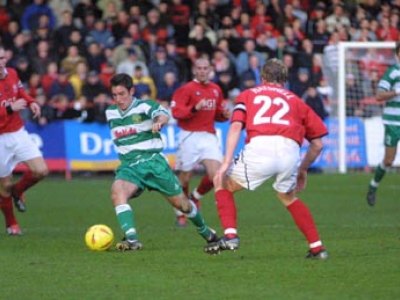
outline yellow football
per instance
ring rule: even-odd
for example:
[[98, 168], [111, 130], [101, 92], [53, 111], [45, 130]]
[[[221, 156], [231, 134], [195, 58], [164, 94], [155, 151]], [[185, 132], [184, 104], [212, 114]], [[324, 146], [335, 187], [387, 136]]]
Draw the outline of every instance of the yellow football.
[[86, 232], [85, 237], [85, 242], [87, 246], [90, 250], [99, 251], [104, 251], [108, 249], [112, 246], [114, 239], [114, 235], [112, 230], [108, 226], [101, 224], [91, 226]]

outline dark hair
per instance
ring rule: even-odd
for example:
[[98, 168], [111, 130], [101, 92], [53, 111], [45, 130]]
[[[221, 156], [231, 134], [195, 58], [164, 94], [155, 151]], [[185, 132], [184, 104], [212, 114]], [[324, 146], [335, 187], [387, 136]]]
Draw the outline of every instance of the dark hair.
[[283, 84], [287, 81], [288, 75], [287, 67], [284, 64], [281, 60], [274, 58], [268, 60], [267, 61], [263, 67], [262, 72], [262, 78], [266, 81], [272, 83], [276, 83]]
[[120, 73], [122, 74], [118, 74], [112, 77], [110, 81], [111, 87], [120, 86], [126, 87], [129, 91], [133, 86], [133, 82], [131, 76], [128, 75], [124, 73]]

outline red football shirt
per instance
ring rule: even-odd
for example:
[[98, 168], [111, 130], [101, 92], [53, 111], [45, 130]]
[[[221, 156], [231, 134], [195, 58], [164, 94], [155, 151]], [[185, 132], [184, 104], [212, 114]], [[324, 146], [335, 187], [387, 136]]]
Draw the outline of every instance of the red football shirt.
[[11, 114], [3, 113], [3, 109], [7, 104], [15, 101], [21, 98], [25, 99], [27, 102], [27, 106], [35, 100], [27, 94], [24, 90], [23, 86], [15, 70], [10, 68], [6, 68], [6, 75], [4, 79], [0, 79], [0, 106], [2, 107], [0, 115], [0, 134], [10, 132], [14, 132], [20, 129], [23, 125], [23, 121], [18, 112], [14, 112]]
[[310, 140], [324, 136], [328, 133], [326, 126], [311, 108], [293, 93], [275, 84], [265, 84], [260, 86], [246, 90], [237, 97], [231, 122], [238, 121], [244, 123], [247, 135], [246, 143], [253, 137], [263, 135], [280, 135], [295, 140], [300, 146], [304, 138]]
[[[223, 116], [224, 106], [224, 101], [222, 92], [220, 88], [217, 84], [210, 82], [204, 84], [194, 80], [187, 83], [175, 91], [171, 104], [172, 114], [175, 119], [177, 119], [178, 125], [181, 128], [188, 131], [206, 131], [211, 133], [215, 133], [214, 121], [226, 121], [227, 119]], [[191, 111], [197, 103], [203, 99], [207, 99], [207, 106], [196, 112]]]

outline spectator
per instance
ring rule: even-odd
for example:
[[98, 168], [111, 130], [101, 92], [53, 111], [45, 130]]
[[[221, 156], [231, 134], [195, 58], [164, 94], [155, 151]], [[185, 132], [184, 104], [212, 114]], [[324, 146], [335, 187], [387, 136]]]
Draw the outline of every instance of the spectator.
[[150, 62], [149, 68], [150, 70], [150, 74], [154, 81], [157, 89], [158, 91], [161, 86], [161, 84], [164, 79], [165, 74], [168, 72], [173, 72], [178, 79], [179, 75], [179, 72], [177, 67], [173, 60], [172, 60], [168, 58], [167, 57], [166, 51], [164, 47], [158, 47], [157, 51], [156, 52], [156, 56], [154, 60]]
[[113, 22], [117, 19], [118, 12], [122, 10], [123, 5], [123, 1], [121, 0], [98, 0], [96, 3], [97, 7], [102, 11], [102, 18], [107, 24], [111, 24]]
[[338, 27], [340, 25], [342, 25], [348, 28], [351, 25], [350, 20], [346, 15], [346, 13], [344, 9], [344, 5], [341, 3], [339, 3], [333, 6], [333, 13], [326, 18], [327, 30], [331, 33], [335, 31]]
[[195, 24], [192, 30], [189, 35], [189, 44], [191, 44], [195, 46], [200, 55], [203, 54], [207, 54], [209, 58], [210, 57], [211, 57], [213, 51], [213, 47], [211, 41], [205, 36], [204, 32], [204, 28], [203, 26], [199, 24]]
[[58, 66], [56, 62], [50, 62], [47, 67], [46, 69], [46, 73], [42, 75], [41, 81], [41, 85], [43, 88], [45, 95], [48, 96], [50, 92], [50, 89], [52, 84], [58, 77]]
[[312, 82], [310, 76], [310, 70], [306, 68], [300, 68], [299, 70], [298, 68], [297, 76], [293, 83], [290, 87], [290, 90], [301, 98], [309, 87], [311, 86]]
[[72, 46], [69, 46], [67, 51], [67, 55], [61, 62], [61, 68], [65, 70], [68, 74], [71, 74], [76, 73], [76, 67], [78, 63], [82, 62], [86, 63], [87, 62], [85, 58], [79, 54], [78, 48], [74, 45], [70, 45]]
[[111, 100], [109, 96], [105, 94], [102, 93], [95, 97], [94, 102], [92, 105], [87, 105], [89, 106], [85, 108], [85, 110], [87, 114], [86, 119], [83, 121], [89, 122], [106, 123], [106, 117], [105, 112], [108, 107], [111, 103]]
[[67, 56], [67, 49], [71, 46], [73, 45], [77, 47], [78, 49], [79, 54], [85, 56], [87, 55], [87, 51], [83, 36], [79, 29], [73, 29], [70, 34], [69, 38], [66, 44], [68, 46], [67, 47], [66, 51], [61, 53], [60, 56], [61, 57], [65, 57], [66, 54]]
[[[146, 62], [146, 59], [144, 54], [140, 47], [134, 43], [132, 36], [128, 33], [127, 33], [123, 35], [122, 39], [122, 43], [116, 47], [115, 48], [112, 57], [112, 61], [115, 66], [118, 66], [120, 63], [128, 58], [130, 49], [133, 49], [139, 61]], [[129, 27], [133, 26], [137, 27], [137, 24], [130, 24]]]
[[322, 1], [318, 1], [314, 8], [310, 13], [307, 23], [306, 30], [307, 35], [310, 37], [316, 32], [317, 28], [317, 23], [321, 20], [325, 21], [325, 17], [326, 5]]
[[316, 114], [322, 119], [320, 120], [325, 120], [329, 115], [325, 107], [322, 96], [319, 94], [316, 88], [316, 85], [313, 84], [308, 87], [304, 96], [303, 95], [303, 99], [307, 105], [311, 107]]
[[54, 119], [56, 120], [77, 119], [81, 117], [81, 111], [75, 108], [71, 104], [71, 102], [67, 95], [61, 93], [56, 95], [55, 95], [51, 98], [50, 103], [54, 110]]
[[56, 99], [53, 97], [58, 97], [59, 95], [63, 95], [67, 98], [70, 103], [75, 100], [75, 94], [74, 89], [72, 85], [69, 81], [68, 79], [69, 73], [64, 69], [60, 69], [58, 76], [52, 83], [50, 87], [48, 95], [47, 94], [48, 99]]
[[27, 30], [32, 31], [36, 30], [39, 26], [38, 21], [41, 15], [46, 15], [49, 20], [49, 28], [54, 29], [56, 24], [56, 20], [53, 12], [51, 8], [47, 4], [45, 0], [33, 0], [33, 3], [26, 8], [23, 13], [21, 22], [22, 26], [22, 30]]
[[73, 7], [72, 2], [77, 2], [75, 1], [55, 0], [50, 0], [49, 2], [49, 6], [53, 12], [56, 20], [56, 27], [60, 27], [61, 25], [60, 21], [63, 19], [64, 15], [65, 12], [69, 12], [71, 15], [71, 21], [72, 19], [72, 13]]
[[292, 26], [288, 25], [285, 25], [284, 28], [283, 35], [285, 38], [285, 47], [286, 51], [295, 54], [297, 54], [301, 41], [301, 37], [300, 39], [295, 33]]
[[55, 109], [50, 105], [49, 104], [45, 95], [38, 95], [36, 98], [36, 102], [40, 105], [41, 109], [41, 116], [38, 118], [34, 118], [30, 113], [29, 119], [31, 122], [35, 122], [42, 126], [46, 125], [55, 119]]
[[144, 28], [147, 22], [146, 17], [147, 12], [151, 9], [155, 7], [152, 5], [148, 8], [138, 4], [134, 2], [129, 5], [125, 5], [129, 15], [130, 21], [138, 24], [140, 28]]
[[256, 79], [254, 73], [246, 71], [242, 73], [239, 78], [240, 82], [240, 90], [243, 91], [246, 89], [248, 89], [256, 86]]
[[117, 14], [117, 16], [116, 21], [112, 24], [111, 29], [112, 35], [114, 36], [116, 44], [120, 44], [124, 35], [127, 33], [129, 25], [132, 23], [130, 23], [129, 14], [124, 10], [119, 10]]
[[100, 19], [96, 20], [94, 24], [94, 28], [90, 31], [86, 37], [86, 43], [87, 45], [93, 42], [95, 42], [100, 45], [101, 48], [113, 47], [115, 43], [115, 39], [111, 32], [106, 28], [106, 24], [104, 20]]
[[380, 22], [380, 25], [376, 33], [378, 39], [382, 41], [397, 41], [399, 36], [399, 32], [397, 28], [392, 26], [391, 26], [389, 18], [385, 17], [384, 16]]
[[18, 33], [14, 38], [13, 42], [13, 46], [14, 47], [10, 48], [12, 57], [11, 56], [8, 62], [8, 63], [11, 67], [15, 67], [16, 65], [17, 59], [20, 57], [26, 56], [29, 51], [29, 41], [27, 36], [23, 33]]
[[87, 61], [89, 69], [91, 70], [95, 70], [100, 73], [101, 67], [106, 61], [107, 60], [104, 53], [101, 48], [99, 44], [95, 42], [93, 42], [89, 44], [87, 51], [88, 52], [86, 56]]
[[0, 38], [3, 44], [3, 45], [6, 49], [10, 49], [14, 47], [14, 43], [13, 42], [15, 37], [19, 34], [20, 30], [20, 28], [19, 23], [15, 20], [10, 20], [10, 21], [7, 26], [7, 27], [8, 28], [3, 31], [0, 30]]
[[37, 73], [32, 73], [29, 79], [26, 90], [29, 95], [34, 99], [44, 94], [43, 88], [41, 87], [40, 80], [40, 75]]
[[80, 0], [75, 6], [73, 12], [73, 18], [77, 20], [81, 27], [83, 26], [87, 16], [93, 16], [93, 18], [97, 18], [95, 19], [101, 18], [102, 12], [91, 0]]
[[36, 47], [34, 55], [35, 59], [33, 60], [32, 61], [32, 66], [35, 71], [41, 75], [45, 74], [47, 70], [48, 65], [52, 62], [58, 60], [58, 56], [51, 52], [51, 47], [48, 41], [44, 40], [38, 43]]
[[234, 78], [236, 74], [236, 69], [234, 64], [229, 59], [226, 54], [222, 50], [216, 49], [213, 54], [212, 60], [211, 61], [214, 68], [214, 70], [217, 74], [223, 72], [228, 72], [230, 73], [232, 78]]
[[116, 70], [114, 66], [111, 62], [107, 62], [102, 65], [100, 75], [99, 73], [99, 77], [102, 83], [106, 88], [110, 88], [110, 80], [115, 74]]
[[337, 99], [337, 88], [338, 82], [337, 84], [338, 70], [338, 50], [339, 36], [337, 32], [334, 32], [330, 35], [329, 44], [324, 47], [323, 58], [323, 64], [324, 66], [323, 73], [328, 83], [329, 82], [333, 89], [332, 99]]
[[249, 73], [253, 75], [252, 78], [254, 79], [255, 83], [255, 85], [257, 85], [261, 84], [261, 66], [257, 55], [251, 54], [249, 57], [249, 69], [242, 74]]
[[294, 65], [294, 59], [292, 54], [288, 53], [287, 53], [283, 56], [282, 60], [287, 69], [288, 73], [287, 79], [288, 78], [286, 85], [286, 86], [289, 90], [294, 83], [297, 77], [297, 70]]
[[136, 67], [136, 66], [140, 66], [142, 69], [144, 76], [148, 76], [149, 72], [147, 67], [145, 63], [141, 61], [138, 60], [137, 54], [135, 49], [133, 48], [132, 48], [128, 50], [128, 57], [119, 64], [117, 66], [117, 74], [124, 73], [129, 75], [132, 76]]
[[235, 56], [239, 54], [243, 49], [243, 47], [242, 42], [233, 26], [232, 20], [228, 17], [224, 17], [226, 18], [223, 18], [223, 22], [221, 28], [218, 33], [218, 37], [221, 39], [225, 39], [228, 41], [230, 53], [231, 51]]
[[150, 33], [154, 33], [157, 38], [159, 45], [165, 45], [167, 39], [172, 36], [171, 35], [168, 30], [166, 26], [160, 22], [160, 14], [158, 10], [156, 9], [151, 9], [147, 14], [147, 20], [148, 22], [146, 26], [144, 27], [142, 31], [143, 37], [145, 41], [149, 41], [149, 37]]
[[172, 60], [178, 68], [180, 72], [179, 73], [179, 78], [178, 78], [180, 82], [184, 82], [188, 80], [191, 76], [184, 71], [186, 71], [186, 67], [185, 62], [182, 56], [177, 52], [177, 48], [176, 41], [173, 39], [169, 39], [166, 44], [166, 46], [167, 58]]
[[230, 65], [231, 63], [234, 67], [235, 65], [235, 74], [236, 74], [236, 68], [235, 64], [236, 60], [236, 59], [235, 55], [231, 52], [229, 46], [229, 42], [227, 39], [223, 38], [222, 38], [218, 40], [216, 49], [223, 52], [228, 58], [230, 61]]
[[17, 60], [15, 68], [22, 83], [26, 86], [33, 72], [31, 65], [27, 57], [23, 56], [22, 56], [17, 59]]
[[301, 43], [301, 47], [296, 55], [296, 59], [295, 64], [296, 68], [301, 68], [303, 67], [309, 69], [310, 71], [313, 65], [313, 54], [314, 56], [313, 46], [312, 42], [308, 39], [304, 39]]
[[55, 43], [56, 53], [63, 56], [66, 52], [68, 47], [68, 41], [71, 34], [73, 30], [78, 30], [78, 29], [73, 23], [72, 11], [67, 10], [62, 13], [61, 25], [60, 23], [59, 27], [55, 30], [54, 37]]
[[96, 97], [101, 94], [108, 94], [108, 90], [107, 89], [102, 83], [99, 78], [99, 75], [97, 71], [93, 70], [91, 70], [88, 74], [86, 82], [83, 84], [82, 89], [82, 95], [87, 99], [88, 103], [93, 103]]
[[166, 72], [168, 73], [165, 73], [163, 82], [161, 84], [157, 94], [157, 100], [165, 107], [170, 107], [171, 99], [172, 101], [172, 96], [176, 90], [180, 87], [180, 83], [177, 80], [175, 73], [171, 72]]
[[255, 41], [251, 39], [247, 39], [244, 43], [244, 51], [241, 52], [238, 56], [236, 62], [236, 69], [237, 73], [239, 76], [245, 71], [249, 68], [249, 59], [250, 55], [256, 55], [258, 58], [260, 65], [263, 65], [265, 61], [265, 57], [259, 52], [255, 51]]
[[10, 13], [11, 18], [15, 20], [21, 20], [22, 18], [22, 16], [27, 6], [30, 5], [30, 1], [12, 0], [8, 0], [7, 3], [6, 7], [7, 9]]
[[245, 36], [245, 31], [249, 31], [249, 35], [251, 35], [246, 37], [248, 38], [255, 39], [255, 31], [251, 25], [250, 24], [250, 17], [249, 13], [245, 12], [242, 12], [240, 15], [240, 23], [234, 27], [237, 33], [240, 38], [244, 38]]
[[144, 74], [142, 66], [138, 65], [134, 68], [134, 70], [132, 78], [135, 89], [135, 91], [134, 96], [141, 99], [150, 99], [148, 98], [155, 100], [157, 99], [157, 89], [152, 78], [149, 76]]
[[232, 76], [230, 72], [226, 71], [221, 71], [223, 72], [218, 73], [216, 83], [218, 84], [222, 91], [224, 99], [228, 99], [231, 91], [237, 86], [236, 82]]
[[72, 85], [74, 89], [75, 95], [77, 99], [81, 97], [82, 93], [82, 88], [87, 79], [88, 71], [88, 67], [87, 63], [82, 61], [77, 64], [76, 68], [76, 72], [72, 73], [70, 77], [69, 76], [69, 81]]
[[190, 28], [190, 7], [181, 0], [172, 0], [172, 4], [170, 12], [171, 16], [171, 22], [174, 28], [174, 36], [175, 40], [179, 42], [179, 46], [184, 46], [188, 44], [188, 36]]

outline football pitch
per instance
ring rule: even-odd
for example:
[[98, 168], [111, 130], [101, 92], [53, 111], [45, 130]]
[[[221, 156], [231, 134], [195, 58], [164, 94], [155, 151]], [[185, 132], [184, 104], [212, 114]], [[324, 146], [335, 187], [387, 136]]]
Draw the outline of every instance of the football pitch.
[[[299, 195], [310, 207], [330, 256], [328, 261], [311, 261], [304, 259], [307, 249], [304, 238], [296, 228], [289, 214], [276, 198], [270, 182], [254, 192], [245, 191], [237, 194], [239, 229], [241, 248], [235, 252], [224, 252], [214, 257], [203, 253], [204, 242], [196, 233], [194, 227], [175, 228], [173, 210], [157, 192], [145, 192], [140, 198], [130, 201], [135, 213], [138, 232], [144, 247], [143, 251], [121, 253], [114, 250], [103, 252], [89, 252], [84, 243], [84, 232], [92, 224], [106, 224], [112, 228], [117, 240], [122, 237], [109, 196], [112, 176], [78, 178], [68, 181], [58, 178], [48, 178], [28, 192], [27, 213], [16, 213], [25, 235], [18, 237], [8, 237], [1, 228], [0, 241], [0, 299], [289, 299], [400, 299], [400, 174], [389, 173], [381, 184], [376, 207], [367, 207], [365, 196], [370, 174], [326, 175], [310, 175], [307, 190]], [[202, 209], [207, 222], [221, 233], [212, 193], [204, 198]]]

